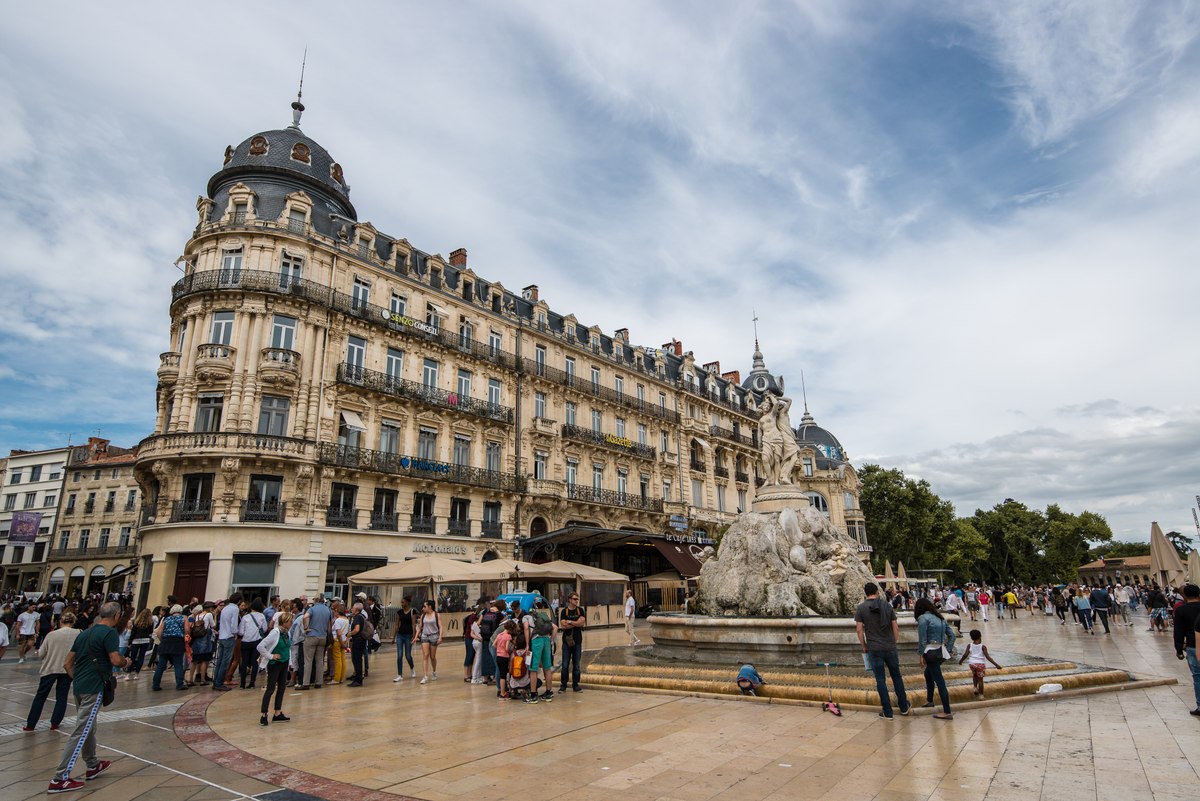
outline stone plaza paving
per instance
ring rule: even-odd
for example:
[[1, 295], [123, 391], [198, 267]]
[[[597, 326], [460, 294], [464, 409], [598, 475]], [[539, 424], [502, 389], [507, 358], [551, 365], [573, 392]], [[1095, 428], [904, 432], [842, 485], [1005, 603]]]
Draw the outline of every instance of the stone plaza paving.
[[[1170, 635], [1151, 634], [1140, 616], [1133, 627], [1114, 627], [1112, 635], [1089, 636], [1077, 626], [1022, 612], [1017, 621], [981, 623], [990, 648], [1128, 669], [1137, 678], [1176, 677], [1180, 684], [961, 710], [948, 723], [923, 716], [884, 721], [871, 712], [847, 712], [839, 719], [812, 707], [591, 689], [534, 705], [497, 701], [493, 689], [461, 682], [462, 644], [442, 646], [439, 682], [394, 684], [394, 651], [387, 645], [372, 661], [372, 675], [363, 689], [340, 686], [287, 694], [284, 708], [293, 721], [264, 727], [258, 725], [260, 692], [150, 691], [150, 678], [118, 683], [118, 700], [104, 714], [100, 729], [100, 757], [115, 760], [108, 773], [67, 797], [122, 801], [354, 799], [502, 800], [643, 801], [721, 798], [863, 801], [1033, 801], [1194, 801], [1200, 798], [1200, 720], [1187, 714], [1194, 705], [1188, 668], [1174, 656]], [[48, 731], [49, 705], [36, 732], [20, 732], [36, 683], [37, 662], [18, 665], [11, 649], [0, 667], [0, 800], [41, 799], [62, 751], [64, 735]], [[590, 649], [623, 643], [623, 630], [589, 631], [584, 645]]]

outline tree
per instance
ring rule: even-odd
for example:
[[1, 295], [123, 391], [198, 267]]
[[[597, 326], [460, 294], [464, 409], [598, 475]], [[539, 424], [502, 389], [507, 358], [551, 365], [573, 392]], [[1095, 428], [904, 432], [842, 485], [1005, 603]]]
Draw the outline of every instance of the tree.
[[958, 580], [962, 581], [981, 576], [990, 552], [988, 540], [975, 527], [970, 518], [962, 518], [954, 521], [953, 534], [947, 545], [945, 553], [945, 567], [950, 569]]
[[1044, 551], [1046, 536], [1046, 519], [1040, 512], [1028, 509], [1024, 504], [1010, 498], [987, 511], [977, 509], [972, 520], [973, 524], [989, 543], [990, 551], [983, 577], [990, 581], [1005, 581], [1034, 582], [1046, 578]]
[[885, 469], [877, 465], [865, 465], [859, 473], [861, 483], [860, 502], [866, 521], [868, 536], [874, 550], [874, 560], [880, 573], [885, 561], [897, 562], [903, 561], [909, 570], [938, 569], [946, 566], [947, 548], [954, 536], [954, 515], [952, 505], [935, 495], [926, 481], [907, 479], [899, 469]]
[[1090, 549], [1088, 554], [1087, 561], [1093, 561], [1103, 558], [1119, 558], [1137, 556], [1150, 556], [1151, 548], [1149, 542], [1138, 542], [1134, 543], [1114, 541], [1104, 543]]
[[1186, 559], [1192, 547], [1193, 538], [1185, 535], [1178, 531], [1173, 530], [1166, 534], [1167, 538], [1177, 551], [1181, 558]]
[[1047, 566], [1051, 572], [1046, 578], [1067, 581], [1077, 578], [1078, 566], [1087, 562], [1091, 543], [1109, 544], [1112, 539], [1112, 532], [1104, 518], [1097, 514], [1086, 511], [1078, 515], [1063, 512], [1055, 503], [1046, 509], [1047, 533], [1045, 548]]

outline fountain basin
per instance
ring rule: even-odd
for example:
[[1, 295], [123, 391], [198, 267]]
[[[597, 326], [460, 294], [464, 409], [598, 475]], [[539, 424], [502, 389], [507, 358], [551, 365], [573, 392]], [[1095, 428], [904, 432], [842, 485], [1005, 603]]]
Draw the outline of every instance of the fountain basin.
[[[862, 649], [857, 637], [855, 621], [852, 617], [814, 616], [784, 618], [716, 617], [675, 613], [660, 613], [649, 617], [653, 656], [688, 661], [731, 664], [745, 662], [766, 665], [812, 666], [822, 661], [851, 666], [862, 666]], [[900, 633], [898, 653], [902, 665], [911, 666], [919, 664], [916, 621], [910, 612], [898, 614]]]

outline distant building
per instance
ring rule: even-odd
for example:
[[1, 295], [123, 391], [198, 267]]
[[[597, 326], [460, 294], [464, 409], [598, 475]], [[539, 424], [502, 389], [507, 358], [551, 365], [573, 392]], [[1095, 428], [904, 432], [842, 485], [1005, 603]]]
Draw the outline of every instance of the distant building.
[[89, 438], [87, 445], [71, 447], [63, 488], [58, 525], [48, 559], [45, 589], [71, 597], [84, 594], [123, 592], [130, 589], [136, 567], [136, 534], [141, 504], [140, 493], [134, 474], [137, 450], [111, 446], [107, 439]]
[[1126, 584], [1150, 584], [1152, 580], [1151, 556], [1117, 557], [1097, 560], [1081, 566], [1078, 570], [1079, 582], [1086, 585], [1117, 583]]
[[68, 454], [66, 447], [39, 451], [12, 450], [4, 468], [0, 517], [0, 564], [3, 570], [2, 591], [44, 590], [40, 581], [46, 562], [46, 556], [55, 522], [63, 484], [63, 472]]

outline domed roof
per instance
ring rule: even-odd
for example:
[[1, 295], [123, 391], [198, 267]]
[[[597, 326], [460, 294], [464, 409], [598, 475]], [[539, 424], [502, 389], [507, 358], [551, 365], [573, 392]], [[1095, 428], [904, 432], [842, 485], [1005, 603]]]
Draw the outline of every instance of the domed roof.
[[802, 447], [810, 447], [817, 452], [817, 469], [834, 469], [847, 462], [845, 451], [838, 440], [832, 433], [816, 424], [814, 419], [806, 408], [801, 423], [795, 430], [797, 443]]
[[223, 168], [209, 181], [209, 196], [213, 197], [220, 186], [257, 174], [268, 175], [272, 174], [301, 179], [304, 184], [331, 194], [355, 216], [349, 200], [350, 186], [346, 183], [342, 168], [323, 146], [303, 133], [297, 123], [286, 128], [264, 131], [250, 136], [235, 147], [227, 147]]

